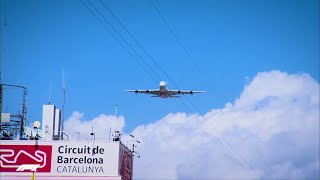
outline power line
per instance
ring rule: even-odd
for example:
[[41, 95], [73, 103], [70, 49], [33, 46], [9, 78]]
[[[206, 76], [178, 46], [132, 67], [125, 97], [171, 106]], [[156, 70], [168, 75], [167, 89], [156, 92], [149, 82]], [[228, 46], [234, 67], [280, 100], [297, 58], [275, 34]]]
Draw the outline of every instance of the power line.
[[[174, 38], [177, 42], [182, 48], [191, 61], [191, 62], [193, 65], [202, 76], [205, 80], [209, 80], [207, 78], [197, 65], [195, 63], [193, 60], [193, 59], [188, 51], [182, 42], [178, 37], [171, 27], [165, 19], [158, 8], [156, 7], [155, 3], [151, 0], [151, 3], [153, 7], [158, 14], [161, 18], [162, 20], [166, 25], [170, 32], [173, 36]], [[236, 150], [235, 153], [249, 166], [252, 171], [253, 169], [250, 164], [246, 161], [246, 159], [241, 156]], [[184, 95], [192, 106], [204, 117], [204, 116], [201, 112], [191, 101], [188, 97]], [[233, 148], [231, 144], [226, 140], [222, 137], [223, 140], [228, 144], [230, 148]], [[208, 131], [214, 136], [215, 136], [212, 132]], [[244, 165], [240, 162], [240, 163], [242, 166]], [[187, 109], [190, 111], [190, 110], [188, 107]], [[222, 143], [220, 140], [219, 141]]]
[[[148, 56], [157, 66], [165, 75], [176, 87], [178, 87], [176, 83], [172, 80], [168, 74], [164, 71], [163, 70], [154, 59], [142, 46], [133, 36], [123, 24], [113, 13], [101, 0], [99, 0], [103, 5], [110, 13], [118, 22], [126, 31], [131, 37]], [[244, 167], [244, 165], [236, 158], [234, 156], [230, 151], [230, 150], [226, 148], [224, 144], [220, 141], [218, 137], [216, 137], [213, 133], [209, 131], [209, 133], [213, 135], [220, 144], [225, 147], [228, 151], [230, 156], [232, 156], [240, 165]], [[187, 98], [189, 102], [193, 105], [193, 107], [197, 109], [198, 112], [202, 114], [198, 108], [191, 102], [189, 98]], [[188, 110], [191, 114], [192, 113], [188, 106], [183, 102], [179, 99]], [[185, 48], [184, 48], [187, 53], [189, 54], [186, 50]], [[246, 160], [244, 161], [248, 164]], [[179, 40], [180, 44], [182, 44], [181, 42], [180, 42]], [[183, 45], [181, 46], [185, 47]], [[204, 117], [203, 114], [202, 116]], [[242, 159], [244, 160], [243, 157]], [[203, 124], [202, 125], [203, 127]]]
[[192, 57], [182, 42], [178, 37], [171, 27], [165, 19], [158, 8], [156, 6], [153, 1], [154, 0], [151, 0], [151, 3], [153, 7], [161, 18], [166, 25], [170, 32], [173, 36], [174, 38], [177, 42], [182, 48], [186, 54], [189, 58], [192, 64], [197, 70], [201, 75], [202, 77], [208, 81], [208, 80], [207, 76], [203, 73], [194, 61]]
[[[201, 128], [208, 133], [212, 135], [213, 139], [214, 140], [220, 144], [227, 152], [228, 155], [239, 165], [245, 168], [247, 167], [251, 168], [249, 169], [257, 174], [258, 174], [252, 167], [245, 158], [238, 153], [231, 144], [230, 142], [223, 137], [220, 137], [220, 138], [213, 133], [214, 132], [209, 130], [207, 131], [206, 129], [203, 122], [197, 117], [197, 118], [200, 122]], [[192, 106], [196, 109], [201, 116], [207, 121], [209, 120], [201, 113], [201, 112], [192, 102], [186, 95], [184, 95]], [[237, 158], [235, 157], [234, 153], [237, 154], [238, 157], [240, 157], [241, 161]], [[227, 147], [224, 142], [225, 142], [229, 145], [230, 149], [228, 148]], [[191, 114], [193, 114], [189, 108], [187, 108]], [[181, 100], [180, 101], [184, 104]], [[243, 162], [243, 163], [241, 162], [242, 160]]]
[[[250, 169], [258, 174], [252, 167], [248, 161], [236, 151], [234, 150], [233, 152], [237, 154], [240, 159], [245, 162], [245, 163]], [[189, 102], [199, 113], [205, 120], [207, 120], [203, 114], [192, 102], [186, 95], [184, 95]], [[230, 149], [234, 149], [234, 148], [228, 140], [227, 140], [223, 137], [221, 137], [222, 141], [219, 140], [219, 141], [227, 150], [226, 145], [224, 145], [223, 141], [227, 143], [229, 145]], [[214, 136], [214, 137], [218, 139], [218, 137], [217, 137], [212, 133], [214, 132], [209, 131], [210, 134]], [[201, 126], [202, 127], [204, 128], [204, 125], [202, 121]], [[239, 164], [242, 164], [240, 165], [244, 167], [242, 163]], [[236, 160], [240, 162], [237, 158]]]
[[[128, 30], [122, 23], [104, 3], [100, 0], [100, 1], [105, 8], [117, 21], [126, 31], [130, 36], [136, 43], [147, 55], [153, 62], [172, 83], [177, 87], [179, 87], [177, 85], [171, 78], [159, 65], [154, 59], [142, 46], [133, 36]], [[142, 57], [138, 55], [138, 54], [132, 47], [120, 34], [112, 25], [97, 9], [90, 1], [88, 1], [94, 8], [112, 28], [119, 36], [122, 40], [126, 42], [127, 44], [140, 58], [152, 71], [158, 78], [159, 76], [148, 64]], [[230, 149], [226, 148], [226, 146], [217, 136], [212, 133], [214, 132], [209, 131], [210, 134], [214, 137], [216, 141], [220, 143], [221, 147], [224, 147], [226, 153], [227, 150], [227, 154], [229, 154], [235, 161], [243, 167], [245, 168], [244, 164], [237, 158], [234, 156]], [[194, 109], [195, 107], [199, 113], [204, 117], [198, 108], [191, 102], [189, 98], [187, 98], [189, 102], [193, 105]], [[190, 113], [193, 114], [190, 109], [184, 102], [179, 99], [183, 105], [187, 108]], [[251, 167], [246, 160], [242, 158], [243, 161], [250, 167]], [[201, 123], [201, 127], [203, 127], [204, 129], [203, 123]]]
[[146, 50], [136, 39], [123, 24], [105, 4], [102, 0], [99, 0], [107, 10], [116, 20], [125, 30], [129, 35], [136, 43], [145, 53], [159, 69], [170, 81], [171, 82], [179, 89], [178, 87], [170, 77], [159, 65], [155, 60]]
[[[91, 0], [87, 0], [87, 1], [94, 9], [109, 25], [116, 33], [127, 45], [142, 61], [150, 70], [154, 72], [155, 75], [157, 75], [149, 65], [145, 63], [145, 62], [143, 59], [132, 47], [119, 33], [111, 24], [101, 13], [90, 1]], [[80, 0], [81, 2], [91, 13], [104, 27], [120, 44], [131, 56], [134, 56], [122, 43], [115, 35], [98, 17], [82, 0]], [[139, 61], [134, 58], [134, 59], [148, 74], [148, 71], [145, 66], [142, 65], [140, 61]], [[154, 81], [157, 82], [159, 81], [152, 76], [151, 76]], [[160, 79], [159, 76], [158, 79]]]
[[[101, 16], [109, 25], [116, 33], [122, 40], [126, 42], [126, 43], [135, 53], [150, 70], [158, 77], [159, 81], [161, 80], [161, 79], [158, 75], [144, 60], [128, 42], [128, 41], [123, 38], [123, 36], [121, 36], [121, 35], [112, 25], [101, 13], [90, 1], [91, 0], [88, 0], [88, 1]], [[99, 1], [102, 2], [101, 0]]]
[[[98, 17], [87, 5], [82, 1], [84, 0], [80, 0], [81, 2], [90, 12], [104, 27], [120, 44], [122, 47], [126, 49], [125, 47], [122, 43], [110, 30], [106, 25], [105, 27], [105, 25]], [[132, 55], [130, 51], [127, 52], [131, 55]]]
[[[118, 42], [131, 56], [134, 56], [123, 44], [119, 39], [119, 38], [114, 35], [114, 33], [112, 33], [110, 29], [106, 26], [96, 14], [82, 1], [84, 0], [80, 0], [81, 2], [90, 12], [103, 26]], [[91, 1], [87, 1], [92, 5], [90, 6], [94, 6], [89, 2]], [[140, 64], [140, 63], [138, 60], [137, 62]]]
[[[212, 135], [213, 138], [211, 138], [216, 144], [220, 143], [221, 145], [221, 147], [225, 147], [221, 149], [224, 151], [224, 149], [228, 151], [227, 152], [226, 154], [228, 154], [231, 158], [234, 161], [239, 165], [245, 168], [246, 168], [242, 162], [234, 156], [232, 152], [228, 149], [225, 146], [219, 138], [219, 137], [214, 134], [214, 133], [210, 131], [206, 131], [204, 126], [202, 122], [201, 125], [201, 127], [208, 133]], [[192, 114], [194, 114], [190, 109], [184, 102], [179, 99], [186, 109]], [[201, 122], [201, 121], [196, 115], [195, 117]], [[202, 117], [205, 117], [200, 113], [202, 112], [199, 112]]]

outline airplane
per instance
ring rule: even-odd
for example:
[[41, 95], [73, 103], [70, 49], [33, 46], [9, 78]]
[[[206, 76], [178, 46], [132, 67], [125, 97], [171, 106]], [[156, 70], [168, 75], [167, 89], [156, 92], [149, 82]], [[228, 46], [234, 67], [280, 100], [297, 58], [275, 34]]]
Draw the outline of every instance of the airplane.
[[161, 81], [159, 84], [160, 88], [159, 89], [145, 90], [125, 90], [128, 92], [133, 92], [137, 94], [139, 93], [144, 94], [149, 94], [153, 95], [150, 97], [172, 98], [170, 97], [181, 97], [178, 95], [182, 95], [187, 94], [192, 95], [195, 93], [203, 93], [206, 91], [202, 91], [184, 90], [171, 90], [167, 89], [167, 84], [165, 81]]

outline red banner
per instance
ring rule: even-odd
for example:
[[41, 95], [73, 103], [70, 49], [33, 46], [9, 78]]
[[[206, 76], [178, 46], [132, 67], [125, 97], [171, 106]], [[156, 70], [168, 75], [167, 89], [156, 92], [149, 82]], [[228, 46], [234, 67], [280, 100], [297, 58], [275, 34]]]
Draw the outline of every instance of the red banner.
[[32, 171], [41, 172], [50, 172], [51, 170], [52, 149], [51, 145], [0, 145], [0, 172], [28, 172]]

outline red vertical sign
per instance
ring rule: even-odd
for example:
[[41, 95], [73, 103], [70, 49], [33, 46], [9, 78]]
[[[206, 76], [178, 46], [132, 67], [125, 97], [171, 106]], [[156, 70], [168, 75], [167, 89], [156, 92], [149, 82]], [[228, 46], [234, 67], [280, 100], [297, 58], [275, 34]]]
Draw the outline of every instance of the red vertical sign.
[[133, 165], [132, 152], [126, 148], [121, 144], [120, 143], [119, 156], [119, 174], [121, 175], [121, 179], [124, 180], [132, 180]]

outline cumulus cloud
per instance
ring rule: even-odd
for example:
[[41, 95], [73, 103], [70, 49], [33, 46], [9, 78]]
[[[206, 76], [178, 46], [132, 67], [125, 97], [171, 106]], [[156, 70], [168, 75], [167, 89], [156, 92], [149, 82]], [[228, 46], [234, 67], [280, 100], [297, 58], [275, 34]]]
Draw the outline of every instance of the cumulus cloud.
[[[169, 114], [154, 123], [140, 125], [131, 132], [140, 142], [138, 149], [141, 155], [141, 159], [135, 159], [134, 175], [135, 179], [255, 179], [259, 178], [270, 179], [319, 179], [319, 84], [307, 74], [289, 74], [279, 71], [259, 72], [245, 87], [238, 99], [233, 102], [228, 102], [222, 109], [213, 109], [202, 117], [196, 114], [190, 115], [183, 113]], [[116, 119], [112, 116], [102, 115], [89, 121], [83, 120], [83, 114], [76, 112], [66, 121], [65, 126], [75, 131], [92, 130], [87, 128], [93, 126], [102, 134], [106, 132], [106, 127], [112, 126], [122, 131], [124, 124], [124, 116]]]
[[84, 114], [76, 111], [72, 113], [71, 117], [67, 119], [67, 120], [64, 124], [64, 129], [66, 129], [70, 140], [77, 140], [79, 137], [79, 140], [91, 140], [92, 136], [89, 135], [93, 131], [95, 134], [95, 139], [98, 140], [107, 140], [109, 139], [109, 135], [111, 135], [110, 130], [117, 130], [122, 131], [123, 128], [125, 123], [124, 121], [124, 117], [120, 116], [120, 117], [115, 118], [115, 116], [102, 114], [97, 117], [93, 119], [89, 120], [84, 119]]

